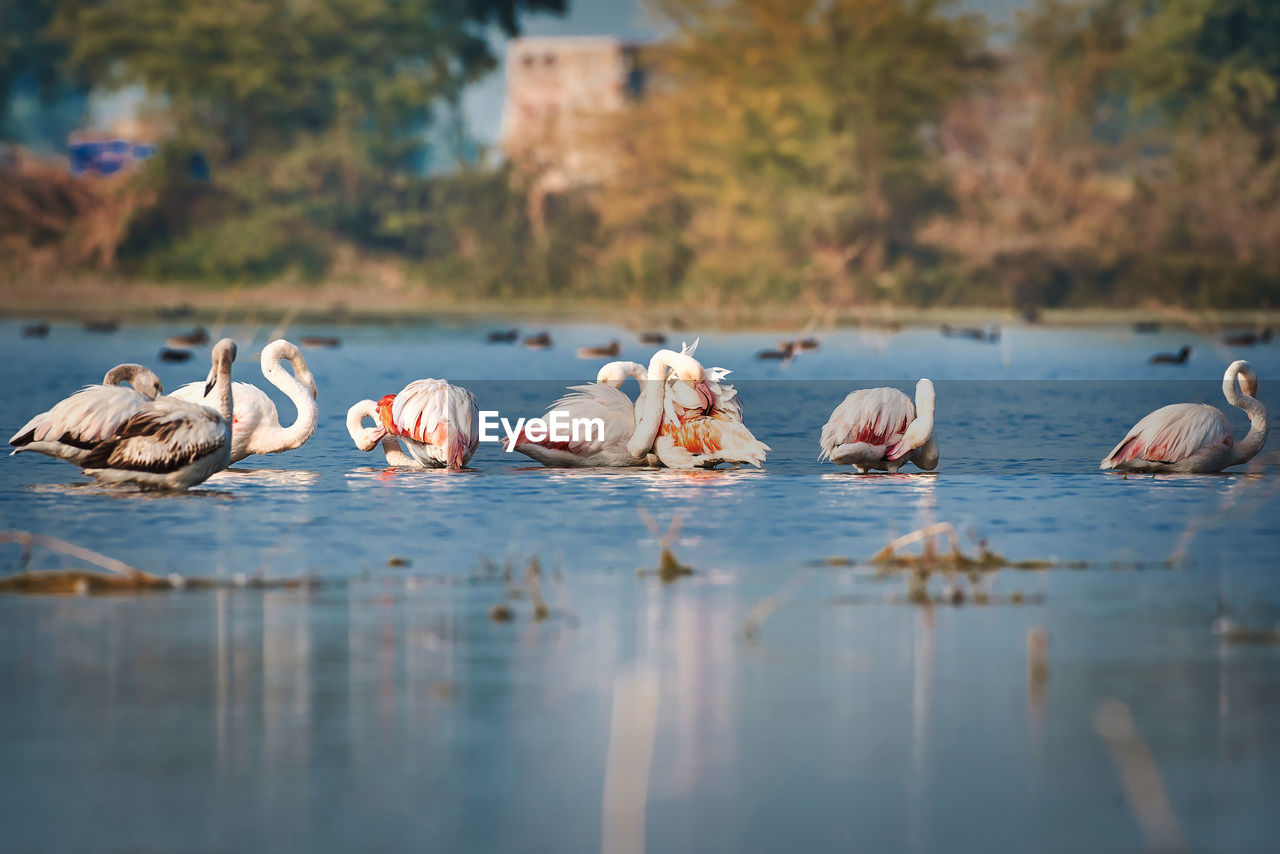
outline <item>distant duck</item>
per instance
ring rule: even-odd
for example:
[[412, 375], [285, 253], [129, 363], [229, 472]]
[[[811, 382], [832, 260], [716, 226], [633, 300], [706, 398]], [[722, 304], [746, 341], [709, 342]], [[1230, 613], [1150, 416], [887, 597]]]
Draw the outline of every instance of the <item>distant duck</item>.
[[552, 338], [548, 332], [544, 331], [526, 337], [523, 342], [526, 349], [546, 349], [552, 347]]
[[585, 346], [577, 348], [577, 356], [584, 359], [607, 358], [614, 358], [621, 354], [621, 345], [619, 341], [615, 339], [609, 345], [595, 346]]
[[519, 335], [518, 329], [513, 328], [504, 330], [492, 330], [487, 333], [486, 340], [489, 343], [513, 343], [518, 339]]
[[764, 360], [775, 360], [788, 361], [794, 356], [796, 349], [795, 341], [787, 341], [785, 342], [780, 342], [779, 348], [775, 350], [762, 350], [757, 353], [757, 358]]
[[338, 348], [341, 344], [341, 339], [335, 336], [307, 336], [299, 339], [301, 344], [306, 347], [313, 348]]
[[1273, 334], [1271, 327], [1267, 327], [1260, 333], [1251, 331], [1224, 336], [1223, 341], [1225, 344], [1233, 346], [1253, 346], [1260, 343], [1268, 343], [1272, 340]]
[[1164, 353], [1160, 353], [1151, 357], [1150, 364], [1182, 364], [1186, 363], [1192, 351], [1190, 346], [1183, 345], [1176, 354]]
[[41, 321], [36, 323], [24, 325], [21, 331], [22, 337], [33, 338], [44, 338], [49, 334], [50, 328], [49, 324], [45, 321]]
[[1133, 324], [1133, 330], [1138, 333], [1147, 334], [1160, 332], [1162, 325], [1159, 321], [1138, 321]]
[[177, 335], [166, 338], [165, 342], [168, 347], [175, 349], [180, 349], [205, 346], [209, 340], [208, 334], [203, 326], [197, 326], [191, 332], [184, 335]]
[[639, 333], [638, 338], [639, 342], [648, 345], [664, 345], [667, 341], [667, 337], [664, 333], [653, 331], [647, 331]]
[[997, 326], [993, 326], [988, 329], [977, 327], [952, 327], [947, 324], [942, 324], [939, 331], [946, 337], [957, 337], [986, 342], [999, 342], [1001, 335], [1001, 329]]
[[[146, 404], [162, 393], [161, 382], [152, 371], [138, 364], [121, 364], [108, 371], [100, 385], [91, 385], [62, 400], [47, 411], [34, 417], [9, 440], [15, 454], [25, 451], [35, 452], [79, 464], [94, 446], [112, 436], [119, 427]], [[124, 382], [129, 382], [134, 388], [123, 387]]]
[[205, 386], [206, 398], [215, 403], [215, 408], [167, 396], [148, 401], [114, 431], [110, 438], [97, 444], [80, 463], [85, 474], [105, 483], [128, 483], [155, 489], [186, 489], [201, 482], [230, 464], [232, 437], [233, 396], [230, 368], [237, 354], [234, 340], [223, 338], [211, 350], [211, 370]]
[[107, 334], [116, 332], [120, 326], [116, 320], [100, 320], [98, 321], [88, 321], [83, 324], [84, 331], [94, 333], [102, 333]]
[[192, 353], [186, 349], [174, 349], [166, 347], [161, 349], [158, 354], [158, 359], [163, 362], [170, 363], [180, 363], [188, 361], [192, 358]]

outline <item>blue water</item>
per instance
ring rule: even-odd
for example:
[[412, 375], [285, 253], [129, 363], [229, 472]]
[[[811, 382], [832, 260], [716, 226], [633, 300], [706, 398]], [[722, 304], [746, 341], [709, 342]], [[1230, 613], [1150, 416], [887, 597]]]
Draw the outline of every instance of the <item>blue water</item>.
[[[320, 429], [303, 449], [249, 459], [184, 496], [158, 496], [100, 489], [67, 464], [24, 453], [0, 465], [0, 527], [55, 535], [161, 574], [317, 578], [314, 589], [191, 591], [135, 597], [0, 597], [0, 819], [10, 851], [594, 850], [606, 835], [602, 790], [611, 755], [640, 786], [646, 850], [1135, 851], [1147, 845], [1137, 807], [1094, 720], [1104, 701], [1123, 701], [1157, 770], [1181, 839], [1194, 851], [1265, 850], [1280, 831], [1280, 645], [1225, 645], [1212, 626], [1221, 608], [1248, 628], [1279, 624], [1277, 456], [1271, 448], [1237, 474], [1124, 478], [1097, 472], [1097, 463], [1141, 415], [1166, 402], [1207, 401], [1225, 409], [1239, 437], [1248, 423], [1220, 397], [1220, 375], [1231, 358], [1248, 357], [1261, 378], [1261, 397], [1275, 412], [1280, 346], [1230, 350], [1188, 333], [1136, 335], [1126, 330], [1007, 330], [999, 345], [944, 338], [932, 330], [830, 332], [819, 349], [785, 365], [753, 359], [779, 335], [702, 333], [699, 358], [733, 369], [751, 430], [774, 448], [764, 471], [560, 471], [483, 444], [468, 472], [391, 471], [352, 447], [343, 424], [347, 405], [427, 376], [450, 378], [505, 415], [537, 415], [566, 385], [590, 379], [599, 363], [576, 359], [575, 346], [623, 339], [625, 359], [649, 357], [627, 332], [604, 326], [549, 326], [557, 345], [544, 353], [482, 340], [494, 323], [291, 329], [289, 335], [339, 334], [340, 349], [305, 351], [319, 384]], [[938, 473], [860, 476], [817, 463], [817, 434], [831, 409], [853, 388], [890, 383], [909, 392], [919, 375], [938, 383]], [[0, 357], [12, 368], [0, 391], [0, 425], [9, 431], [122, 360], [151, 364], [166, 328], [129, 325], [107, 337], [56, 324], [48, 339], [24, 339], [0, 322]], [[1012, 560], [1090, 561], [1088, 568], [995, 572], [983, 582], [994, 604], [925, 607], [906, 603], [907, 578], [827, 560], [863, 561], [892, 538], [932, 522], [952, 522], [967, 553], [985, 546]], [[654, 690], [652, 760], [639, 762], [624, 748], [644, 736], [610, 721], [638, 684]], [[673, 551], [695, 574], [668, 585], [636, 571], [658, 564], [658, 545], [642, 517], [682, 521]], [[551, 618], [534, 622], [527, 597], [511, 600], [513, 623], [488, 618], [537, 555]], [[1049, 632], [1048, 683], [1029, 678], [1025, 638], [1034, 626]], [[205, 358], [157, 369], [167, 389], [206, 376]], [[251, 357], [266, 340], [244, 332], [236, 378], [264, 384]], [[1189, 365], [1149, 366], [1148, 355], [1193, 345]], [[742, 631], [754, 608], [771, 595], [776, 605], [751, 640]], [[65, 567], [65, 559], [36, 550], [32, 568]], [[17, 564], [17, 547], [0, 547], [0, 568]], [[934, 577], [932, 594], [967, 581]], [[510, 584], [485, 561], [517, 568]]]

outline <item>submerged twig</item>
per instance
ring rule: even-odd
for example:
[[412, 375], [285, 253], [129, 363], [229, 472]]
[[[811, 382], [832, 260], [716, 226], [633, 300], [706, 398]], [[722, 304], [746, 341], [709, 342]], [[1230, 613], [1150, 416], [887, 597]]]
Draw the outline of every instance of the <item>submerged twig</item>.
[[652, 574], [657, 575], [664, 583], [670, 583], [681, 577], [693, 575], [695, 571], [691, 566], [681, 564], [674, 554], [672, 546], [680, 530], [682, 521], [678, 513], [674, 515], [666, 533], [661, 533], [656, 520], [645, 508], [641, 507], [638, 512], [654, 536], [659, 542], [659, 565], [653, 570], [641, 569], [636, 573], [642, 577]]
[[753, 640], [766, 619], [783, 604], [788, 600], [802, 581], [806, 580], [811, 573], [807, 570], [802, 570], [793, 574], [782, 587], [756, 604], [743, 620], [742, 627], [743, 636], [749, 640]]
[[156, 584], [166, 581], [160, 577], [153, 575], [116, 559], [54, 537], [22, 531], [0, 531], [0, 543], [11, 542], [21, 544], [24, 549], [23, 569], [29, 559], [31, 548], [36, 545], [73, 557], [129, 579], [137, 584]]
[[1095, 729], [1105, 741], [1122, 780], [1129, 804], [1152, 849], [1160, 851], [1186, 851], [1177, 820], [1167, 796], [1159, 771], [1147, 746], [1134, 725], [1132, 715], [1127, 705], [1117, 700], [1108, 700], [1099, 710], [1095, 719]]

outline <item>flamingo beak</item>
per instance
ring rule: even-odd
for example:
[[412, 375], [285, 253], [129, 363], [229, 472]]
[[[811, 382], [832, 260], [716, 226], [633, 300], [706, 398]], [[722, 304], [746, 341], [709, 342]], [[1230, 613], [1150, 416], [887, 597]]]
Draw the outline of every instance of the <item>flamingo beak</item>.
[[695, 389], [702, 404], [701, 411], [705, 414], [710, 414], [714, 404], [714, 397], [706, 382], [703, 381], [696, 384]]
[[207, 381], [204, 390], [204, 397], [208, 397], [216, 382], [216, 372], [211, 371], [207, 378]]
[[466, 443], [461, 435], [457, 435], [450, 438], [448, 445], [447, 459], [449, 468], [458, 469], [466, 468]]

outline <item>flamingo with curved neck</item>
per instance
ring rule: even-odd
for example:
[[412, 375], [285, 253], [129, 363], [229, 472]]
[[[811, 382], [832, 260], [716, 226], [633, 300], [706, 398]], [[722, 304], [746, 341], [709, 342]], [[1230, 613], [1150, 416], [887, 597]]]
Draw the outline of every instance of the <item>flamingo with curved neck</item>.
[[1238, 360], [1229, 365], [1223, 377], [1222, 390], [1227, 402], [1247, 413], [1251, 425], [1248, 433], [1239, 443], [1235, 442], [1226, 416], [1215, 407], [1202, 404], [1172, 404], [1153, 411], [1138, 422], [1099, 466], [1105, 470], [1152, 473], [1211, 473], [1248, 462], [1264, 448], [1269, 432], [1268, 412], [1256, 397], [1258, 384], [1257, 376], [1247, 361]]
[[184, 489], [201, 482], [229, 465], [232, 436], [231, 422], [234, 409], [231, 366], [236, 356], [236, 344], [230, 339], [222, 339], [211, 350], [211, 368], [205, 387], [205, 394], [217, 402], [216, 409], [171, 395], [148, 401], [107, 439], [94, 446], [80, 463], [85, 473], [103, 482], [135, 484], [147, 488]]
[[[712, 401], [712, 394], [706, 383], [706, 372], [700, 363], [685, 353], [678, 353], [666, 348], [656, 352], [650, 361], [646, 374], [645, 384], [647, 392], [642, 393], [643, 407], [634, 433], [627, 446], [628, 452], [636, 459], [644, 458], [653, 447], [662, 426], [665, 398], [669, 393], [679, 400], [697, 405], [704, 402], [709, 409]], [[667, 390], [668, 372], [676, 386]]]
[[[314, 434], [318, 421], [317, 389], [315, 380], [298, 348], [287, 340], [279, 339], [267, 345], [261, 353], [260, 362], [264, 378], [286, 394], [297, 410], [297, 416], [289, 427], [282, 426], [275, 404], [267, 394], [251, 383], [234, 382], [235, 410], [233, 420], [231, 460], [233, 464], [251, 455], [276, 453], [301, 447]], [[204, 397], [200, 383], [188, 383], [173, 393], [174, 397], [192, 402], [202, 402]], [[292, 374], [283, 369], [280, 362], [288, 360], [293, 370]]]
[[[126, 363], [114, 367], [107, 372], [101, 385], [89, 386], [61, 401], [47, 411], [35, 416], [11, 437], [12, 454], [29, 451], [79, 464], [95, 445], [113, 436], [117, 429], [149, 402], [162, 393], [161, 382], [154, 373], [142, 365]], [[126, 382], [132, 383], [132, 388], [122, 386]]]
[[[361, 400], [348, 409], [347, 426], [353, 440], [361, 450], [371, 450], [374, 443], [381, 441], [389, 465], [431, 468], [464, 469], [477, 449], [479, 441], [479, 411], [474, 395], [466, 389], [441, 379], [426, 378], [411, 382], [398, 393], [385, 395], [378, 401]], [[365, 417], [373, 418], [378, 426], [371, 430], [362, 426]]]
[[938, 445], [934, 433], [934, 421], [936, 397], [934, 386], [928, 378], [922, 378], [916, 383], [914, 404], [902, 391], [891, 387], [860, 389], [849, 394], [835, 409], [820, 434], [820, 460], [827, 459], [838, 465], [852, 465], [861, 473], [878, 470], [895, 473], [909, 461], [922, 470], [935, 470], [939, 461]]
[[114, 367], [107, 372], [103, 378], [102, 385], [109, 386], [121, 385], [127, 381], [132, 387], [134, 391], [152, 400], [162, 394], [163, 390], [161, 382], [154, 372], [142, 365], [134, 363], [124, 363]]
[[[396, 437], [390, 434], [380, 421], [377, 402], [366, 398], [349, 407], [346, 420], [347, 429], [358, 450], [368, 452], [381, 443], [387, 464], [391, 466], [414, 466], [418, 463], [403, 451]], [[364, 427], [363, 422], [366, 417], [372, 419], [377, 426], [373, 427]]]

